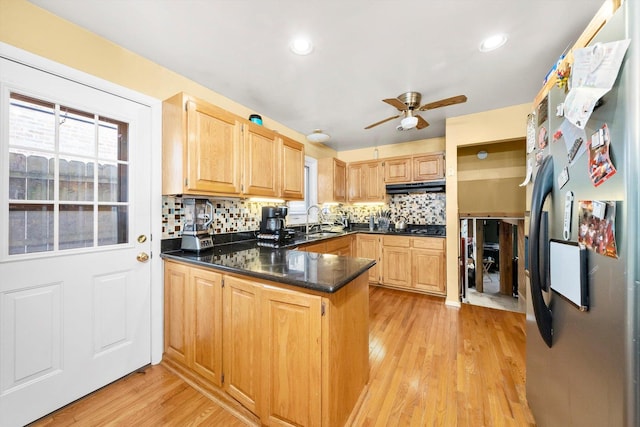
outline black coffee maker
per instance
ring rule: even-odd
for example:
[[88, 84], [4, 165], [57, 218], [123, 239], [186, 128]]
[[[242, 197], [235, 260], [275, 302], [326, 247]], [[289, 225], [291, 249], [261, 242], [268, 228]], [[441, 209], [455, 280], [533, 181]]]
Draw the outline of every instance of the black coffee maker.
[[260, 225], [260, 231], [257, 237], [259, 242], [266, 246], [266, 245], [275, 247], [280, 245], [288, 239], [294, 238], [294, 231], [286, 228], [286, 223], [285, 219], [289, 209], [285, 206], [264, 206], [262, 209], [262, 217]]

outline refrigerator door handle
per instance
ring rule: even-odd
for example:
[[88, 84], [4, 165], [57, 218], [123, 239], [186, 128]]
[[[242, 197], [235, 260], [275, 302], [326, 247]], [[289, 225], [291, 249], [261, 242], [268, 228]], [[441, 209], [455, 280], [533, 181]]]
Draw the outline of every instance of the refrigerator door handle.
[[[552, 324], [552, 315], [551, 311], [544, 301], [542, 292], [543, 284], [542, 282], [543, 278], [540, 271], [540, 259], [541, 231], [543, 207], [546, 198], [551, 192], [553, 188], [553, 161], [551, 156], [547, 156], [543, 161], [537, 172], [532, 192], [531, 215], [529, 235], [529, 263], [531, 279], [531, 295], [533, 307], [537, 325], [541, 335], [548, 347], [552, 347], [552, 337], [553, 333]], [[548, 266], [548, 262], [543, 262], [542, 266]], [[542, 253], [547, 254], [546, 250]]]

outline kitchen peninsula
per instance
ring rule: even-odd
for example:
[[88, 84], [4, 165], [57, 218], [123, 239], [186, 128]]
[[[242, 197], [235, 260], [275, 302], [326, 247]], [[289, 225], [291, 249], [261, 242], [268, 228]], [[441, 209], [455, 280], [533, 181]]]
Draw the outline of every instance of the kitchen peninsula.
[[368, 332], [369, 300], [367, 270], [375, 264], [373, 260], [294, 250], [258, 247], [255, 242], [242, 242], [218, 246], [202, 253], [171, 251], [161, 254], [165, 262], [165, 363], [193, 382], [223, 399], [230, 397], [257, 416], [256, 421], [264, 425], [290, 425], [323, 426], [344, 425], [369, 379]]

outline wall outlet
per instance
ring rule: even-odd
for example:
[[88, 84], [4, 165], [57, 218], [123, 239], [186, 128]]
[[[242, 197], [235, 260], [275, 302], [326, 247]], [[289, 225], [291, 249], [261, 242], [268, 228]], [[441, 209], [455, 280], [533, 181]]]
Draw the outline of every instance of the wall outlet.
[[449, 169], [448, 167], [447, 174], [449, 176], [454, 176], [454, 170], [451, 166]]

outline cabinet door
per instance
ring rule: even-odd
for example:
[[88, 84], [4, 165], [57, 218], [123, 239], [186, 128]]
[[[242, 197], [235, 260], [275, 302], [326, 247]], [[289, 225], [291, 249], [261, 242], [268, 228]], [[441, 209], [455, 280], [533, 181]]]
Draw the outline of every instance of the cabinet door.
[[417, 289], [445, 295], [445, 259], [444, 254], [441, 250], [421, 249], [411, 249], [412, 278], [412, 285]]
[[288, 138], [282, 137], [281, 148], [281, 187], [280, 196], [285, 199], [290, 200], [304, 200], [304, 168], [305, 164], [304, 151], [304, 145]]
[[335, 202], [346, 202], [347, 200], [346, 187], [347, 189], [346, 163], [336, 159], [334, 159], [334, 172], [333, 176], [334, 182], [333, 190]]
[[410, 287], [411, 283], [411, 264], [410, 249], [405, 247], [383, 246], [382, 256], [383, 264], [382, 282], [385, 284], [406, 287]]
[[187, 175], [186, 190], [201, 192], [239, 194], [241, 190], [240, 181], [240, 162], [241, 140], [240, 133], [241, 125], [236, 116], [216, 107], [192, 101], [187, 101], [187, 122], [188, 126], [187, 137]]
[[386, 159], [384, 162], [384, 180], [385, 184], [404, 183], [412, 182], [412, 161], [411, 157], [404, 157], [406, 158]]
[[343, 256], [351, 256], [351, 236], [343, 236], [343, 237], [332, 239], [326, 242], [326, 254], [333, 254]]
[[413, 156], [413, 180], [417, 182], [428, 180], [444, 179], [444, 158], [442, 154], [435, 154], [433, 155]]
[[321, 422], [321, 314], [321, 298], [317, 296], [307, 295], [285, 290], [268, 287], [263, 290], [261, 332], [263, 336], [263, 361], [261, 374], [264, 380], [260, 416], [262, 423], [268, 425], [293, 426], [319, 426]]
[[380, 267], [380, 239], [377, 235], [357, 234], [357, 250], [356, 252], [358, 257], [367, 258], [375, 260], [377, 264], [368, 270], [368, 282], [379, 283], [380, 279], [380, 275], [379, 271]]
[[374, 162], [368, 162], [363, 165], [363, 194], [365, 201], [370, 202], [383, 201], [385, 192], [384, 185], [382, 163], [381, 161], [376, 161]]
[[260, 335], [263, 329], [259, 318], [260, 287], [252, 282], [232, 277], [225, 276], [223, 292], [224, 302], [224, 361], [224, 389], [250, 411], [258, 413], [256, 403], [259, 399], [260, 387], [260, 380], [264, 375], [261, 371], [260, 361], [264, 354], [260, 350]]
[[244, 136], [244, 184], [242, 192], [246, 195], [265, 196], [275, 197], [278, 196], [278, 188], [279, 152], [277, 143], [274, 132], [261, 126], [249, 123], [244, 125], [245, 129]]
[[190, 276], [191, 288], [191, 304], [193, 351], [191, 363], [192, 369], [213, 384], [221, 387], [222, 361], [222, 274], [192, 267]]
[[351, 202], [360, 202], [365, 200], [364, 196], [363, 187], [364, 180], [363, 173], [363, 168], [361, 164], [349, 164], [347, 167], [348, 201]]
[[189, 336], [190, 332], [188, 327], [189, 299], [189, 267], [183, 265], [165, 261], [164, 268], [164, 356], [181, 364], [188, 367], [189, 345]]

